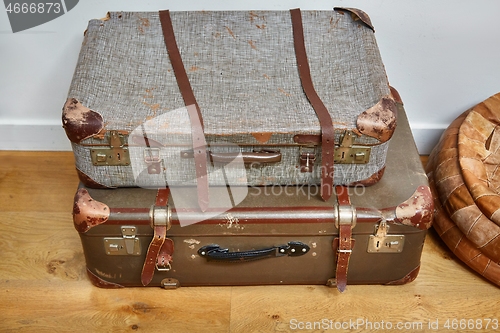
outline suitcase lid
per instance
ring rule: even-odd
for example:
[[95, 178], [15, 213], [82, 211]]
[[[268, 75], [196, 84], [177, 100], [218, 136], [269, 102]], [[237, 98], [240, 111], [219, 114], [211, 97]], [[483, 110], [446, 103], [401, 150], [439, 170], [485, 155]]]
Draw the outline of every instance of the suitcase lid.
[[[233, 143], [272, 142], [274, 136], [282, 143], [294, 143], [293, 136], [297, 134], [321, 134], [319, 121], [304, 92], [300, 80], [294, 48], [291, 19], [288, 11], [202, 11], [198, 12], [171, 12], [171, 18], [180, 53], [203, 117], [205, 135], [229, 137]], [[85, 36], [64, 111], [64, 126], [71, 140], [75, 143], [94, 136], [101, 137], [106, 130], [118, 130], [128, 133], [146, 123], [158, 132], [171, 131], [189, 136], [191, 128], [165, 45], [158, 12], [111, 12], [106, 19], [90, 21]], [[351, 9], [339, 9], [331, 11], [303, 11], [302, 15], [306, 48], [314, 87], [330, 113], [336, 129], [348, 129], [362, 135], [356, 143], [375, 144], [390, 138], [395, 124], [395, 113], [385, 71], [371, 25], [365, 13]]]

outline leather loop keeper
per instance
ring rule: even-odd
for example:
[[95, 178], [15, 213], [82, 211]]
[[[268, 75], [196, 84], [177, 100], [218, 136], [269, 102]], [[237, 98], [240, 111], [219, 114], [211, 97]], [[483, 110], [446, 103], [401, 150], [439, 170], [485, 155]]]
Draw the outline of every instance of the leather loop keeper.
[[[170, 239], [166, 239], [168, 223], [164, 225], [153, 225], [154, 235], [147, 251], [146, 256], [141, 275], [141, 282], [145, 287], [152, 281], [157, 263], [158, 258], [161, 252], [163, 257], [167, 258], [171, 258], [173, 254], [173, 243]], [[156, 197], [155, 206], [166, 206], [168, 203], [168, 199], [170, 192], [168, 188], [159, 189]], [[166, 240], [168, 245], [164, 250], [163, 245]], [[169, 250], [170, 253], [166, 254], [165, 250]]]
[[[347, 286], [347, 278], [349, 261], [355, 241], [352, 237], [352, 229], [355, 222], [355, 212], [353, 215], [351, 223], [341, 223], [344, 221], [338, 221], [339, 237], [334, 240], [333, 247], [337, 249], [336, 279], [337, 288], [340, 292], [344, 292]], [[348, 192], [348, 188], [343, 186], [337, 186], [335, 187], [337, 198], [338, 206], [351, 206], [350, 198]]]
[[200, 108], [197, 102], [188, 77], [178, 48], [170, 15], [168, 10], [163, 11], [159, 11], [159, 15], [163, 34], [170, 61], [174, 71], [175, 77], [189, 115], [191, 125], [196, 175], [197, 179], [198, 201], [201, 211], [207, 211], [209, 203], [209, 195], [207, 169], [207, 153], [206, 149], [207, 145], [204, 134], [204, 127], [203, 120]]
[[322, 158], [321, 173], [321, 196], [324, 201], [328, 200], [332, 194], [333, 190], [334, 172], [334, 131], [333, 122], [328, 110], [315, 90], [311, 76], [305, 45], [302, 21], [302, 17], [300, 9], [293, 9], [290, 11], [291, 15], [296, 59], [302, 86], [305, 93], [319, 120], [321, 129], [321, 142], [322, 146], [321, 153]]

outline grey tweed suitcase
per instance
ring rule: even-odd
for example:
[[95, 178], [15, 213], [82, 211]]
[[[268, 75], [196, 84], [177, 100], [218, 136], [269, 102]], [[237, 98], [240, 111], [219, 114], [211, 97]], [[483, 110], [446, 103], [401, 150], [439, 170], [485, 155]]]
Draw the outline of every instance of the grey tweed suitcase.
[[82, 182], [89, 187], [108, 187], [197, 185], [198, 189], [212, 185], [266, 185], [321, 184], [322, 199], [329, 199], [334, 184], [375, 183], [382, 177], [389, 142], [396, 125], [397, 111], [369, 18], [363, 11], [347, 8], [336, 8], [330, 11], [287, 11], [111, 12], [106, 18], [89, 22], [63, 113], [63, 124], [74, 151], [77, 171]]

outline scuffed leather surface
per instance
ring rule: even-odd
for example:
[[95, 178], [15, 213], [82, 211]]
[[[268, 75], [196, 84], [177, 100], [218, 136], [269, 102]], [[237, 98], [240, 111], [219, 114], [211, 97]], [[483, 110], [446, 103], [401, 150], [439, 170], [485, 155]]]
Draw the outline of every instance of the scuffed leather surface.
[[498, 139], [495, 132], [500, 120], [500, 94], [497, 94], [460, 115], [444, 133], [431, 154], [427, 166], [427, 172], [435, 203], [435, 229], [446, 244], [464, 263], [495, 284], [500, 285], [500, 227], [497, 218], [500, 207], [500, 197], [497, 190], [500, 185], [495, 174], [499, 164], [493, 165], [500, 157]]
[[467, 186], [476, 205], [487, 218], [500, 225], [500, 197], [499, 193], [500, 183], [500, 106], [500, 93], [491, 97], [474, 107], [464, 121], [460, 128], [458, 136], [458, 147], [459, 161], [465, 183]]
[[79, 143], [84, 140], [97, 134], [103, 130], [104, 126], [103, 117], [99, 113], [88, 108], [83, 105], [75, 98], [68, 98], [63, 108], [62, 120], [63, 126], [70, 141], [74, 143]]
[[391, 96], [385, 96], [376, 104], [359, 115], [357, 119], [357, 128], [359, 132], [368, 136], [375, 138], [381, 142], [387, 142], [392, 136], [396, 127], [397, 121], [397, 107], [395, 102]]
[[110, 208], [105, 204], [95, 200], [92, 198], [86, 189], [80, 188], [76, 193], [74, 198], [73, 213], [73, 219], [75, 228], [79, 233], [84, 233], [96, 226], [104, 223], [108, 221], [110, 214]]
[[346, 11], [350, 13], [354, 21], [360, 21], [362, 22], [372, 30], [375, 31], [375, 30], [370, 18], [367, 13], [361, 10], [356, 8], [342, 7], [334, 7], [334, 10], [339, 11]]

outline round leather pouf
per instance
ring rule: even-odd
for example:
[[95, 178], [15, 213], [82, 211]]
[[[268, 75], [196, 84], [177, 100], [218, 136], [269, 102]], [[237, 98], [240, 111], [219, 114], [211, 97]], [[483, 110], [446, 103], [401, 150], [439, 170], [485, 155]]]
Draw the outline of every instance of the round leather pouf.
[[500, 130], [500, 93], [465, 112], [454, 121], [443, 134], [438, 144], [431, 153], [426, 169], [434, 196], [436, 210], [434, 223], [436, 231], [451, 250], [467, 265], [492, 282], [500, 286], [500, 222], [500, 196], [498, 192], [500, 187]]

